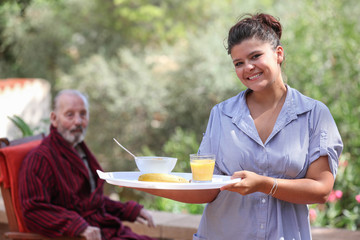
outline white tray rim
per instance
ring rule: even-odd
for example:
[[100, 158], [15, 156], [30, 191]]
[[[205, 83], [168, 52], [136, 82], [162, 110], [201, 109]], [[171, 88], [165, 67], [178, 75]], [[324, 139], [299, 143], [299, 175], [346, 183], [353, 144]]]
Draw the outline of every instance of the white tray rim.
[[[231, 176], [221, 175], [213, 175], [213, 182], [199, 183], [177, 183], [155, 182], [146, 182], [137, 180], [141, 173], [142, 172], [136, 171], [110, 172], [104, 172], [100, 170], [97, 170], [99, 177], [107, 182], [107, 183], [123, 187], [135, 188], [150, 189], [157, 189], [180, 190], [199, 190], [214, 189], [218, 189], [223, 186], [231, 183], [235, 183], [240, 181], [240, 179], [231, 179]], [[192, 179], [191, 178], [191, 173], [172, 172], [171, 174], [183, 177], [188, 180]]]

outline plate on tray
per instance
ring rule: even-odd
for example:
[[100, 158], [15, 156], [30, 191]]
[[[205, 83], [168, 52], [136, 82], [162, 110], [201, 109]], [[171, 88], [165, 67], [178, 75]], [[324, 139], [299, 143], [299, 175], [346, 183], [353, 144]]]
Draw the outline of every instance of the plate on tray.
[[[137, 171], [127, 172], [103, 172], [97, 169], [97, 173], [101, 179], [105, 180], [108, 183], [114, 185], [125, 187], [134, 188], [157, 189], [165, 189], [188, 190], [213, 189], [217, 189], [223, 186], [231, 183], [235, 183], [240, 181], [240, 179], [235, 179], [231, 180], [231, 176], [219, 175], [214, 175], [212, 181], [213, 182], [197, 183], [179, 183], [157, 182], [153, 182], [137, 181], [138, 177], [143, 173]], [[193, 175], [190, 173], [186, 173], [172, 172], [171, 174], [183, 177], [189, 181]]]

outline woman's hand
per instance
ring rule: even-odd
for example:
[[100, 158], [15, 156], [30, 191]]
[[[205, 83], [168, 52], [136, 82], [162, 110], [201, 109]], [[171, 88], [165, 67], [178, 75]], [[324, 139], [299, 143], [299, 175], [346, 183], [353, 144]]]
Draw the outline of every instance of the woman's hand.
[[230, 179], [241, 178], [241, 181], [234, 183], [226, 185], [220, 188], [221, 191], [226, 190], [239, 193], [242, 195], [246, 195], [252, 193], [260, 191], [266, 191], [266, 187], [269, 183], [270, 178], [256, 174], [256, 173], [248, 171], [237, 171], [239, 172], [235, 172]]
[[[334, 178], [330, 169], [327, 156], [321, 156], [309, 166], [308, 170], [305, 177], [300, 179], [277, 179], [277, 186], [272, 196], [278, 199], [297, 204], [304, 204], [325, 203], [333, 187], [334, 182]], [[242, 178], [240, 182], [229, 184], [220, 188], [221, 191], [226, 190], [239, 193], [245, 195], [256, 192], [261, 192], [267, 194], [269, 194], [274, 184], [274, 179], [267, 176], [262, 176], [250, 171], [240, 171], [233, 174], [232, 178]]]

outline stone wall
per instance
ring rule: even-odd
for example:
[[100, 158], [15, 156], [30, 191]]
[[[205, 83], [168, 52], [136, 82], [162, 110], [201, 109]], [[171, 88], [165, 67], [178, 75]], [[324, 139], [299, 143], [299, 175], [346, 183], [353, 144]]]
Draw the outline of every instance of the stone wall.
[[39, 128], [39, 131], [48, 132], [48, 122], [51, 106], [51, 99], [50, 84], [46, 81], [42, 79], [14, 78], [10, 78], [8, 79], [0, 79], [0, 137], [8, 137], [10, 140], [22, 137], [22, 133], [10, 120], [8, 116], [12, 117], [16, 115], [22, 118], [32, 129]]

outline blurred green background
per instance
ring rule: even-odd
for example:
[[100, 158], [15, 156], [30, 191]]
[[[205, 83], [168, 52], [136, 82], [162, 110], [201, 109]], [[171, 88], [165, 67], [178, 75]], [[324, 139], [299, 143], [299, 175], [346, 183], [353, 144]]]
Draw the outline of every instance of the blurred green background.
[[[106, 171], [130, 171], [137, 170], [131, 156], [117, 146], [111, 138], [116, 137], [121, 143], [137, 155], [158, 155], [178, 157], [178, 162], [175, 171], [190, 172], [188, 154], [196, 152], [204, 132], [211, 107], [217, 103], [235, 95], [244, 88], [236, 76], [230, 59], [225, 50], [227, 31], [243, 13], [267, 12], [279, 18], [284, 27], [282, 41], [285, 50], [286, 58], [283, 70], [287, 83], [306, 95], [324, 102], [333, 114], [344, 141], [344, 149], [336, 182], [337, 198], [325, 204], [310, 206], [316, 216], [312, 220], [312, 225], [345, 228], [354, 230], [360, 228], [360, 203], [355, 199], [360, 193], [360, 104], [360, 27], [359, 22], [360, 0], [290, 0], [286, 1], [272, 0], [245, 1], [237, 0], [68, 0], [0, 0], [0, 78], [18, 77], [46, 79], [51, 84], [53, 93], [64, 88], [76, 88], [87, 93], [90, 99], [91, 121], [86, 141]], [[119, 194], [121, 200], [135, 199], [149, 208], [166, 211], [196, 213], [201, 213], [204, 205], [184, 204], [156, 197], [140, 192], [106, 185], [106, 191]]]

